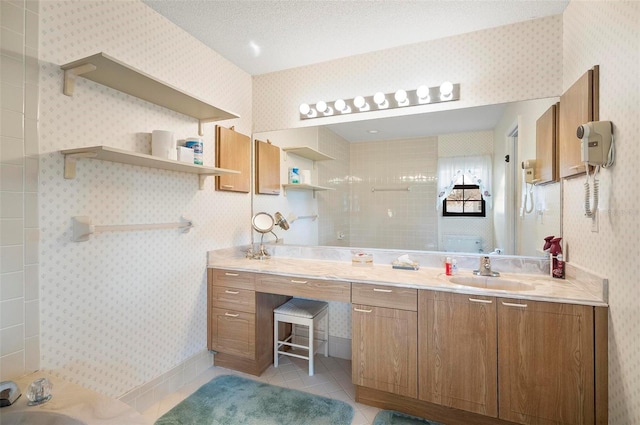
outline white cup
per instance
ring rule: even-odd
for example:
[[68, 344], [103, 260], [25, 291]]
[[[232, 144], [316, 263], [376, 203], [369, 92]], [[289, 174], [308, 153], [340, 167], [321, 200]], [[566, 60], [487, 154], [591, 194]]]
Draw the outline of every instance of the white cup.
[[169, 131], [161, 130], [153, 130], [152, 135], [152, 155], [155, 156], [161, 157], [165, 159], [176, 159], [176, 141], [173, 132]]
[[305, 184], [311, 184], [311, 171], [309, 170], [299, 170], [300, 174], [300, 183]]

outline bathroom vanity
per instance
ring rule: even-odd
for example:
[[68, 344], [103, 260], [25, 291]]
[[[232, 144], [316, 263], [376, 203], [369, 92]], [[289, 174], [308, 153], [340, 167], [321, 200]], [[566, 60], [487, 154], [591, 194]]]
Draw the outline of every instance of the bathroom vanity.
[[262, 261], [210, 255], [208, 272], [209, 316], [208, 349], [216, 351], [215, 364], [259, 375], [272, 363], [273, 308], [293, 296], [351, 303], [352, 323], [352, 377], [358, 402], [425, 417], [448, 424], [607, 424], [607, 320], [606, 281], [568, 267], [568, 280], [553, 279], [541, 274], [504, 273], [494, 281], [511, 282], [511, 287], [497, 289], [476, 287], [470, 270], [461, 270], [459, 277], [468, 276], [467, 285], [453, 283], [438, 267], [424, 267], [419, 270], [394, 270], [388, 263], [359, 268], [349, 262], [275, 257]]

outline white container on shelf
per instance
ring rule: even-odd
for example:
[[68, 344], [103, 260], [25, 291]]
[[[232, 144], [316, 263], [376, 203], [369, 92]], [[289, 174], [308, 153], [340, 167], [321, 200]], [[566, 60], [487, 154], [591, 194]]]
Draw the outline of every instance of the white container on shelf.
[[176, 141], [173, 132], [165, 130], [153, 130], [152, 135], [152, 147], [151, 151], [153, 156], [162, 157], [160, 158], [168, 159], [177, 160], [176, 149]]

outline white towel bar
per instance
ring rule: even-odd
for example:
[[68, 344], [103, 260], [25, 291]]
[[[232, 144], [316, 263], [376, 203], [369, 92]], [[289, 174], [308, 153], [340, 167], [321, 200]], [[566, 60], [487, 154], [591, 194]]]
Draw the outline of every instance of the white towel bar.
[[77, 242], [85, 241], [89, 240], [90, 235], [97, 232], [116, 231], [130, 231], [147, 230], [170, 229], [174, 228], [183, 229], [182, 233], [188, 233], [194, 225], [191, 220], [181, 217], [181, 221], [176, 223], [139, 224], [125, 225], [93, 225], [90, 217], [84, 216], [76, 216], [72, 218], [72, 226], [73, 232], [72, 241]]

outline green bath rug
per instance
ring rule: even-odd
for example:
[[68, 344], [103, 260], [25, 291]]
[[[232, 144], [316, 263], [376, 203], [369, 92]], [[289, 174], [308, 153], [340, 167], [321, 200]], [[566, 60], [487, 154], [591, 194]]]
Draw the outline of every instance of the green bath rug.
[[154, 425], [237, 425], [242, 424], [255, 425], [350, 425], [354, 414], [353, 408], [345, 402], [290, 389], [259, 382], [232, 375], [224, 375], [215, 378], [203, 386], [156, 421]]
[[442, 425], [441, 423], [413, 416], [399, 412], [395, 411], [385, 410], [381, 410], [376, 416], [372, 425]]

